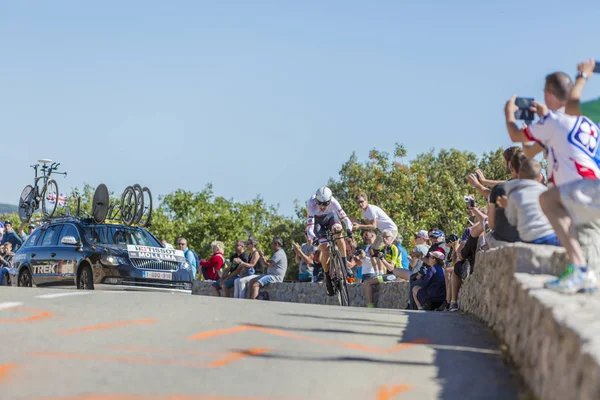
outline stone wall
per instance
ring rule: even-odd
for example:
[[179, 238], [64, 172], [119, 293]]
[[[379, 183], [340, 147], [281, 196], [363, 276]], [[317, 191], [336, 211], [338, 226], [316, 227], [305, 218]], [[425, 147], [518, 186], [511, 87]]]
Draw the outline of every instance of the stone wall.
[[[293, 302], [315, 304], [340, 305], [337, 301], [337, 297], [331, 297], [326, 295], [326, 290], [323, 282], [315, 283], [292, 283], [285, 282], [271, 284], [262, 290], [268, 292], [270, 301]], [[403, 309], [407, 306], [408, 298], [409, 286], [408, 282], [388, 282], [375, 285], [374, 296], [374, 303], [376, 308], [386, 308]], [[355, 283], [348, 286], [351, 306], [361, 307], [365, 306], [363, 283]], [[211, 295], [211, 291], [210, 286], [213, 282], [203, 281], [195, 281], [193, 285], [192, 294], [197, 295]]]
[[527, 384], [540, 399], [600, 399], [600, 321], [599, 317], [600, 294], [582, 294], [571, 296], [557, 294], [543, 288], [543, 283], [561, 272], [566, 264], [564, 249], [550, 246], [536, 246], [521, 244], [512, 244], [504, 247], [483, 252], [477, 254], [473, 275], [466, 279], [459, 296], [460, 309], [475, 316], [490, 326], [507, 345], [511, 355]]

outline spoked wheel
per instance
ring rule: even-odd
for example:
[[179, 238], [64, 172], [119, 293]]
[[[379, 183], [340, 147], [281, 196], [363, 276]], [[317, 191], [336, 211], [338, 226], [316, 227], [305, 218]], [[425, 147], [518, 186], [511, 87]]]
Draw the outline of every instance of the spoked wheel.
[[152, 213], [152, 207], [153, 205], [152, 200], [152, 196], [150, 191], [147, 187], [143, 187], [143, 205], [144, 205], [143, 209], [142, 216], [139, 222], [141, 227], [149, 227], [151, 223]]
[[51, 218], [54, 214], [56, 210], [59, 198], [59, 194], [57, 182], [52, 179], [50, 179], [47, 183], [42, 194], [42, 212], [45, 218]]
[[137, 209], [136, 194], [134, 189], [132, 186], [128, 186], [124, 191], [121, 198], [121, 205], [120, 209], [121, 213], [121, 219], [124, 224], [129, 226], [134, 222], [136, 214]]
[[29, 222], [33, 213], [37, 207], [36, 207], [34, 199], [33, 187], [31, 185], [27, 185], [23, 190], [20, 197], [19, 202], [19, 207], [18, 211], [20, 219], [23, 223]]
[[333, 252], [334, 254], [332, 259], [332, 263], [331, 267], [334, 268], [334, 272], [335, 276], [334, 281], [334, 286], [337, 292], [338, 299], [341, 306], [350, 306], [348, 287], [347, 289], [347, 274], [345, 270], [345, 266], [339, 252], [336, 248]]
[[18, 276], [18, 281], [17, 283], [19, 287], [32, 287], [32, 277], [30, 272], [27, 268], [23, 268], [25, 269], [21, 270]]
[[94, 290], [94, 284], [93, 277], [91, 269], [88, 265], [83, 265], [80, 270], [79, 274], [78, 283], [77, 285], [78, 289], [87, 290]]
[[140, 222], [143, 215], [144, 209], [144, 201], [143, 190], [140, 184], [134, 184], [133, 188], [135, 192], [136, 200], [136, 205], [135, 216], [133, 222], [133, 223], [137, 223], [136, 224]]
[[96, 188], [93, 199], [92, 211], [92, 215], [96, 223], [102, 223], [106, 218], [109, 208], [109, 202], [110, 202], [108, 189], [105, 184], [101, 184]]

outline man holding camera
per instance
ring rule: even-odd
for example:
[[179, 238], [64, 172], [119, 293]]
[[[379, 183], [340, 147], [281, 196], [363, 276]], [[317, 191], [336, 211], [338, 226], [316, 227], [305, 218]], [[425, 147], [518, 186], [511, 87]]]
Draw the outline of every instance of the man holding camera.
[[[600, 191], [598, 180], [600, 176], [600, 153], [598, 149], [600, 142], [600, 127], [588, 118], [583, 116], [574, 116], [552, 111], [546, 105], [534, 101], [531, 110], [540, 117], [537, 123], [521, 129], [517, 126], [515, 114], [519, 109], [515, 103], [514, 95], [506, 104], [505, 111], [507, 129], [513, 142], [523, 142], [536, 141], [545, 147], [548, 155], [548, 166], [550, 171], [550, 180], [555, 187], [540, 195], [540, 203], [559, 240], [566, 250], [570, 263], [558, 279], [546, 283], [546, 288], [562, 293], [573, 293], [597, 290], [598, 280], [595, 273], [588, 268], [589, 254], [587, 260], [576, 236], [575, 228], [600, 218], [597, 211], [600, 207], [598, 195]], [[545, 99], [547, 103], [556, 99], [556, 94], [545, 90]], [[586, 72], [579, 72], [577, 81], [590, 78]], [[562, 93], [559, 99], [566, 104], [569, 94]], [[592, 226], [592, 231], [598, 231], [600, 225]], [[592, 243], [586, 247], [594, 248], [598, 247]]]

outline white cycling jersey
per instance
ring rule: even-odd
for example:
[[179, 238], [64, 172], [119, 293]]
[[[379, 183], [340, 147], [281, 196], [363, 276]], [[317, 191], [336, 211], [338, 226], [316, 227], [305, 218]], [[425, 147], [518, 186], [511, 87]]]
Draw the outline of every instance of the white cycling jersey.
[[556, 186], [582, 179], [600, 179], [600, 154], [598, 150], [600, 143], [599, 137], [600, 127], [588, 118], [571, 116], [561, 112], [550, 112], [534, 124], [524, 129], [525, 135], [531, 140], [540, 143], [546, 147], [549, 174], [551, 182]]
[[307, 232], [311, 241], [316, 237], [314, 231], [315, 217], [325, 215], [329, 213], [334, 212], [337, 214], [341, 221], [343, 221], [347, 229], [348, 230], [352, 231], [352, 223], [346, 214], [337, 200], [332, 196], [331, 201], [327, 208], [323, 211], [320, 210], [315, 195], [313, 195], [307, 202]]

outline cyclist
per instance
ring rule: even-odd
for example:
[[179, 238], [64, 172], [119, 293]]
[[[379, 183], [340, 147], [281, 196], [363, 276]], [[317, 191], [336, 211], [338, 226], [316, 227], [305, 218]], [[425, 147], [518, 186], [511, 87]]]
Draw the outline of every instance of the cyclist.
[[307, 202], [307, 226], [306, 233], [315, 246], [318, 245], [320, 252], [320, 259], [324, 272], [327, 291], [329, 296], [333, 296], [334, 292], [330, 274], [330, 252], [328, 244], [326, 241], [326, 231], [331, 231], [338, 240], [335, 241], [337, 248], [342, 256], [343, 268], [347, 268], [345, 259], [346, 251], [345, 241], [341, 239], [342, 235], [342, 227], [341, 220], [343, 220], [346, 227], [346, 232], [348, 236], [352, 237], [352, 223], [337, 200], [333, 196], [331, 190], [327, 187], [321, 187], [316, 192]]

